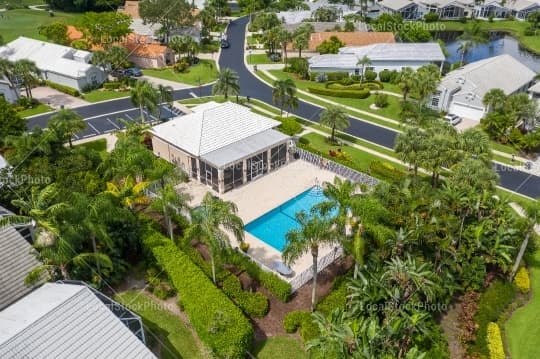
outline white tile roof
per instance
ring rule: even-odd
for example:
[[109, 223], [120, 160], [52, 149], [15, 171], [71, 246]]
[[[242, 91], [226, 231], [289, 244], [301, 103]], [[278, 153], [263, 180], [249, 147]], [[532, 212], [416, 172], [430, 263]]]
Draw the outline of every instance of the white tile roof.
[[4, 310], [0, 314], [0, 357], [8, 359], [25, 358], [61, 359], [82, 358], [106, 359], [113, 358], [156, 358], [149, 350], [95, 295], [88, 287], [79, 285], [46, 283], [41, 287]]
[[311, 57], [308, 61], [312, 68], [342, 68], [346, 69], [351, 68], [357, 68], [358, 58], [355, 54], [325, 54]]
[[78, 56], [90, 58], [91, 53], [69, 47], [38, 40], [27, 38], [22, 36], [0, 48], [0, 58], [4, 58], [12, 61], [16, 61], [22, 59], [27, 59], [33, 61], [40, 70], [53, 72], [65, 75], [74, 78], [86, 77], [86, 72], [94, 65], [83, 62], [73, 60], [72, 57], [76, 52]]
[[531, 7], [538, 6], [539, 6], [539, 2], [537, 1], [521, 0], [508, 0], [505, 4], [504, 6], [510, 10], [521, 11]]
[[221, 104], [210, 102], [193, 108], [192, 113], [177, 117], [165, 123], [154, 126], [150, 133], [195, 156], [200, 156], [216, 150], [264, 131], [279, 126], [279, 122], [261, 115], [251, 112], [249, 108], [229, 102]]
[[360, 58], [366, 56], [372, 61], [390, 60], [401, 61], [444, 61], [445, 57], [438, 43], [380, 43], [382, 44], [377, 44], [355, 47], [344, 47], [339, 50], [339, 54], [353, 54]]
[[379, 5], [393, 10], [400, 10], [412, 4], [416, 5], [414, 1], [410, 0], [384, 0], [380, 2], [379, 1]]
[[540, 93], [540, 82], [538, 82], [532, 86], [528, 89], [528, 92], [530, 92], [538, 94]]
[[39, 266], [40, 264], [33, 253], [33, 247], [20, 235], [18, 231], [10, 226], [0, 228], [0, 310], [6, 307], [33, 290], [35, 286], [27, 286], [24, 281], [30, 271]]

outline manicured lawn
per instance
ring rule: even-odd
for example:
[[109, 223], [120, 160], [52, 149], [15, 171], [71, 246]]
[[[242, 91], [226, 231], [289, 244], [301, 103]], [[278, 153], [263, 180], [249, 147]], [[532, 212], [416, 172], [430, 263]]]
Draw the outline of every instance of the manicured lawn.
[[280, 64], [283, 62], [281, 61], [275, 62], [270, 60], [266, 54], [255, 54], [249, 55], [248, 53], [247, 58], [247, 63], [256, 65], [257, 64]]
[[94, 90], [90, 92], [83, 94], [82, 98], [86, 101], [94, 103], [94, 102], [98, 102], [130, 96], [130, 91], [119, 91], [107, 90], [97, 89], [99, 90]]
[[[54, 12], [55, 16], [53, 17], [49, 16], [48, 12], [44, 11], [25, 9], [18, 9], [2, 12], [4, 17], [0, 19], [0, 32], [6, 42], [12, 41], [13, 40], [20, 36], [24, 36], [42, 40], [46, 38], [38, 34], [38, 29], [40, 25], [47, 24], [56, 21], [64, 22], [67, 24], [75, 24], [82, 15], [82, 13], [72, 13]], [[40, 4], [39, 0], [35, 2], [35, 4]]]
[[166, 309], [161, 307], [160, 304], [149, 297], [144, 293], [140, 293], [136, 291], [128, 291], [115, 297], [116, 300], [126, 305], [142, 317], [144, 322], [147, 345], [152, 346], [162, 345], [160, 349], [161, 354], [161, 358], [168, 358], [172, 359], [183, 358], [203, 358], [201, 351], [194, 337], [192, 332], [183, 321]]
[[269, 338], [257, 344], [254, 349], [252, 354], [259, 359], [291, 358], [298, 359], [307, 359], [308, 357], [307, 353], [302, 347], [298, 340], [290, 337], [280, 336]]
[[516, 310], [511, 317], [506, 323], [505, 328], [505, 333], [507, 348], [512, 359], [525, 359], [540, 358], [540, 263], [540, 250], [537, 250], [535, 254], [528, 258], [527, 262], [529, 266], [530, 274], [532, 297], [530, 301], [524, 306]]
[[514, 154], [516, 155], [520, 152], [512, 146], [511, 145], [507, 145], [501, 144], [497, 142], [493, 141], [491, 141], [491, 146], [493, 150], [495, 150], [506, 153], [510, 154]]
[[52, 111], [52, 108], [44, 104], [40, 104], [35, 107], [18, 112], [19, 116], [25, 118], [23, 117], [27, 117], [47, 112]]
[[102, 153], [106, 153], [107, 143], [106, 139], [99, 139], [92, 141], [88, 142], [77, 145], [74, 147], [81, 148], [88, 150], [93, 150]]
[[172, 70], [172, 68], [156, 69], [146, 69], [142, 70], [145, 75], [171, 81], [192, 85], [202, 85], [216, 80], [218, 76], [218, 72], [214, 60], [201, 60], [199, 64], [189, 67], [187, 71], [183, 73], [179, 73]]

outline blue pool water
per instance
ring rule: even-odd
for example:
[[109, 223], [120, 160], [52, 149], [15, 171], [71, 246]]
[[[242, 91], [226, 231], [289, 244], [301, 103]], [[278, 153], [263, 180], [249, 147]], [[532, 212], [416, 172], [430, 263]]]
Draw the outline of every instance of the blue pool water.
[[245, 226], [245, 230], [259, 239], [281, 252], [285, 246], [286, 238], [285, 240], [286, 233], [292, 229], [297, 229], [301, 226], [295, 219], [295, 214], [303, 210], [308, 214], [312, 207], [317, 204], [327, 200], [326, 196], [324, 195], [321, 187], [315, 186], [298, 195], [254, 220]]

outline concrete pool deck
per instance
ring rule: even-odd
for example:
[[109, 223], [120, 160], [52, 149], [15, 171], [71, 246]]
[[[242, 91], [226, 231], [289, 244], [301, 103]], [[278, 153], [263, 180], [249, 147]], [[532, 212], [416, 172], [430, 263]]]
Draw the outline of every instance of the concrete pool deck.
[[[324, 182], [333, 182], [336, 174], [302, 160], [296, 160], [283, 167], [241, 187], [219, 195], [209, 187], [196, 181], [192, 181], [179, 186], [192, 196], [191, 206], [198, 206], [207, 191], [225, 200], [234, 202], [238, 207], [238, 215], [246, 224], [317, 184], [321, 185]], [[281, 252], [247, 232], [244, 232], [245, 240], [250, 246], [247, 254], [258, 262], [269, 268], [272, 268], [272, 261], [282, 261]], [[294, 271], [294, 277], [281, 277], [292, 284], [298, 282], [300, 276], [305, 275], [306, 271], [311, 269], [312, 263], [311, 253], [306, 253], [291, 266]], [[320, 247], [319, 252], [319, 259], [335, 252], [333, 247]], [[237, 248], [237, 244], [232, 240], [231, 245]]]

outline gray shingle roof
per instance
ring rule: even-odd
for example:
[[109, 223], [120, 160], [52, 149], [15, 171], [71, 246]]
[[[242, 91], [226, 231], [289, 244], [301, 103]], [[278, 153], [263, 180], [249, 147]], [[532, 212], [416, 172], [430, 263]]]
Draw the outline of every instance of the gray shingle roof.
[[0, 313], [0, 357], [8, 359], [24, 358], [41, 359], [54, 359], [91, 358], [95, 359], [126, 358], [134, 359], [156, 358], [150, 351], [86, 286], [47, 283]]
[[18, 231], [11, 227], [0, 228], [0, 310], [1, 310], [25, 295], [32, 291], [35, 286], [28, 286], [23, 282], [30, 271], [40, 265], [34, 254], [32, 253], [33, 249], [31, 245], [20, 235]]

